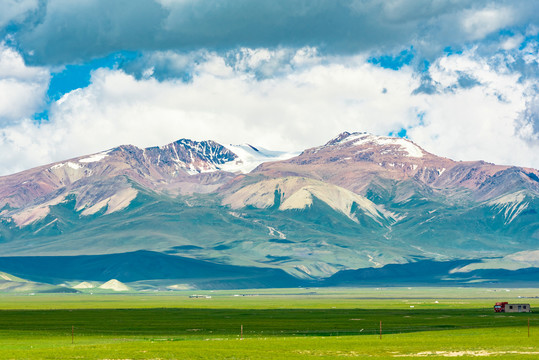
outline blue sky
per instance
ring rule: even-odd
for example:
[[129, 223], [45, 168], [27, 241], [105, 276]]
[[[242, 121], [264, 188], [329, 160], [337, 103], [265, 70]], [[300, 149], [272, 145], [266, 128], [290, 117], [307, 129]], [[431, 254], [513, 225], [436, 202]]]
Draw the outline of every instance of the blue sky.
[[0, 175], [54, 161], [95, 152], [127, 143], [143, 146], [166, 144], [179, 138], [212, 139], [225, 143], [248, 143], [272, 149], [297, 150], [319, 145], [341, 131], [366, 131], [381, 135], [405, 135], [430, 152], [460, 160], [478, 160], [539, 168], [539, 5], [538, 1], [390, 0], [272, 0], [116, 0], [4, 0], [0, 5]]

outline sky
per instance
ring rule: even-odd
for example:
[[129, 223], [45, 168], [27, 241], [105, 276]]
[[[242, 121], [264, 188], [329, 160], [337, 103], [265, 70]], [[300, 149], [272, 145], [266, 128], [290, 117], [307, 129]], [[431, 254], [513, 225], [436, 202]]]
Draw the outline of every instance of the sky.
[[298, 151], [323, 144], [343, 131], [366, 131], [377, 135], [406, 137], [430, 152], [457, 160], [483, 160], [494, 163], [539, 168], [539, 2], [535, 0], [384, 0], [3, 0], [0, 4], [0, 176], [130, 143], [142, 147], [163, 145], [184, 137], [196, 140], [210, 139], [226, 144], [248, 143], [273, 150]]

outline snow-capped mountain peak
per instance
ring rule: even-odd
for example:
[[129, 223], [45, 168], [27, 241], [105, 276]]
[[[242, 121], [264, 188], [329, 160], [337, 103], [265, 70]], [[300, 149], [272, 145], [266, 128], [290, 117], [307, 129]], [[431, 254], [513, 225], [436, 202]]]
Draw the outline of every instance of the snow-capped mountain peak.
[[225, 147], [237, 156], [237, 158], [219, 166], [219, 169], [224, 171], [248, 173], [264, 162], [284, 160], [291, 158], [299, 154], [279, 151], [272, 151], [259, 147], [255, 147], [249, 144], [232, 145], [232, 144]]
[[418, 146], [411, 141], [403, 138], [373, 135], [366, 132], [356, 132], [352, 133], [344, 132], [324, 145], [324, 147], [331, 146], [353, 146], [368, 145], [386, 147], [398, 148], [398, 151], [405, 153], [406, 156], [420, 158], [424, 156], [424, 151]]
[[177, 141], [164, 146], [145, 149], [144, 151], [146, 155], [150, 155], [157, 161], [165, 161], [172, 162], [185, 169], [189, 175], [193, 175], [201, 173], [220, 171], [247, 173], [251, 171], [263, 162], [285, 160], [297, 155], [297, 153], [291, 153], [269, 150], [248, 144], [232, 145], [225, 146], [211, 140], [199, 141], [195, 141], [187, 139], [181, 139]]

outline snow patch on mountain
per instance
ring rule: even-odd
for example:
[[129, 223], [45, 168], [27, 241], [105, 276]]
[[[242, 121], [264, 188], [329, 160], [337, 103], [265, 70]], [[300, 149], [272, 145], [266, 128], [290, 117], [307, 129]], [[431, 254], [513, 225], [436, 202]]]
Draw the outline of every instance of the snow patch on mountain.
[[66, 163], [59, 163], [54, 165], [50, 167], [51, 170], [58, 169], [62, 168], [67, 166], [68, 167], [72, 169], [77, 170], [83, 167], [83, 165], [76, 163], [72, 162], [68, 162]]
[[97, 162], [102, 160], [109, 155], [108, 154], [109, 151], [105, 152], [103, 152], [91, 155], [91, 156], [84, 158], [79, 160], [80, 163], [88, 163]]
[[272, 151], [247, 144], [224, 146], [211, 140], [201, 141], [195, 141], [187, 139], [181, 139], [173, 143], [164, 146], [148, 148], [142, 150], [142, 157], [146, 160], [154, 164], [159, 165], [172, 166], [174, 170], [183, 171], [189, 175], [194, 175], [219, 171], [225, 171], [235, 173], [247, 173], [251, 171], [263, 162], [285, 160], [297, 155], [299, 153], [292, 153], [276, 151]]
[[82, 165], [81, 165], [77, 163], [72, 162], [68, 162], [67, 165], [69, 167], [72, 169], [76, 170], [82, 168]]
[[225, 147], [211, 140], [201, 141], [195, 141], [187, 139], [181, 139], [177, 141], [163, 146], [140, 149], [129, 146], [125, 146], [120, 149], [131, 155], [132, 153], [139, 161], [149, 163], [153, 166], [166, 169], [174, 176], [181, 172], [185, 172], [189, 175], [196, 175], [202, 173], [214, 172], [220, 170], [220, 166], [237, 158], [235, 154]]
[[[374, 137], [371, 142], [380, 145], [397, 145], [408, 154], [406, 156], [419, 158], [423, 157], [423, 150], [416, 145], [409, 141], [405, 139], [400, 138], [384, 137]], [[358, 145], [357, 141], [354, 145]]]
[[411, 157], [420, 158], [424, 156], [424, 151], [412, 142], [406, 139], [394, 137], [377, 136], [365, 132], [351, 133], [345, 132], [328, 142], [325, 146], [347, 145], [348, 146], [360, 146], [370, 144], [377, 146], [395, 146], [401, 148], [398, 150], [405, 152], [407, 156]]
[[273, 151], [258, 147], [255, 147], [249, 144], [243, 144], [239, 145], [229, 145], [225, 147], [238, 156], [237, 158], [224, 164], [219, 166], [219, 170], [234, 172], [249, 173], [262, 163], [272, 161], [286, 160], [298, 155], [298, 153], [291, 153], [287, 152]]

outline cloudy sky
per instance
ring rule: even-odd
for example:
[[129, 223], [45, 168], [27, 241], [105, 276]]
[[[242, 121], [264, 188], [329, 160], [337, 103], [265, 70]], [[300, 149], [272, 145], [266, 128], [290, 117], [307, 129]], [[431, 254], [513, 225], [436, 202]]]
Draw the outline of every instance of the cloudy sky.
[[433, 153], [459, 160], [479, 160], [539, 168], [539, 2], [535, 0], [384, 0], [3, 0], [0, 4], [0, 175], [51, 162], [100, 151], [122, 144], [142, 146], [162, 145], [181, 138], [213, 139], [226, 144], [248, 143], [276, 150], [296, 151], [324, 143], [342, 131], [365, 131], [380, 135], [405, 136]]

